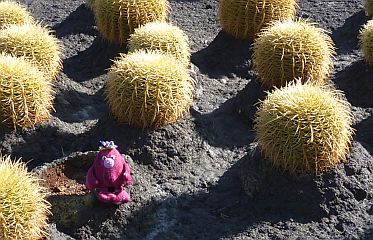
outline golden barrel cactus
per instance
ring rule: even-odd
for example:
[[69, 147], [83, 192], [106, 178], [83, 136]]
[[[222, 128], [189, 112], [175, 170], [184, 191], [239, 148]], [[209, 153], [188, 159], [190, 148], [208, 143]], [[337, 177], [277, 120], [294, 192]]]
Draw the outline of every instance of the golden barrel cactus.
[[189, 71], [185, 68], [171, 55], [156, 51], [146, 51], [140, 50], [120, 57], [116, 59], [108, 74], [109, 78], [106, 84], [106, 98], [113, 114], [121, 122], [142, 128], [149, 127], [157, 127], [174, 122], [188, 111], [193, 99], [194, 93], [194, 83], [189, 75]]
[[335, 90], [323, 85], [322, 86], [309, 83], [303, 84], [299, 81], [291, 83], [287, 86], [280, 89], [276, 89], [268, 94], [267, 98], [261, 102], [255, 118], [254, 130], [255, 129], [259, 146], [267, 159], [272, 163], [274, 167], [294, 173], [319, 173], [332, 167], [344, 160], [349, 150], [353, 133], [352, 124], [352, 116], [349, 103], [343, 99], [343, 94], [339, 91]]
[[169, 23], [161, 22], [152, 22], [144, 25], [136, 29], [130, 37], [128, 43], [128, 48], [130, 53], [137, 50], [159, 50], [173, 55], [180, 60], [183, 65], [187, 67], [190, 63], [190, 50], [188, 36], [180, 28]]
[[332, 39], [327, 35], [323, 29], [315, 27], [314, 25], [303, 20], [291, 21], [275, 22], [270, 26], [263, 30], [255, 41], [253, 47], [253, 68], [257, 73], [262, 84], [268, 87], [276, 86], [279, 87], [284, 86], [289, 82], [299, 78], [304, 82], [308, 80], [322, 84], [326, 82], [333, 69], [333, 57], [335, 53], [335, 48]]
[[25, 59], [2, 54], [0, 57], [0, 119], [2, 123], [15, 129], [19, 127], [23, 128], [32, 127], [37, 123], [50, 119], [50, 112], [53, 108], [53, 91], [49, 82], [45, 78], [43, 73]]
[[26, 165], [19, 160], [14, 162], [9, 156], [0, 156], [0, 239], [22, 239], [37, 240], [46, 236], [45, 229], [47, 225], [47, 220], [50, 213], [50, 205], [45, 199], [46, 195], [46, 191], [40, 184], [39, 179], [27, 171]]
[[31, 23], [35, 22], [34, 21], [32, 17], [29, 13], [26, 8], [14, 1], [0, 1], [0, 29], [1, 29], [9, 25], [21, 25]]
[[32, 24], [19, 25], [21, 26], [13, 25], [8, 27], [0, 31], [0, 51], [18, 57], [22, 56], [39, 68], [50, 80], [54, 80], [62, 67], [61, 52], [61, 45], [58, 39], [50, 33], [48, 29], [38, 25]]
[[124, 45], [128, 39], [129, 35], [133, 33], [135, 28], [150, 22], [157, 21], [165, 21], [167, 17], [169, 9], [169, 4], [168, 0], [95, 0], [94, 13], [98, 29], [102, 36], [109, 42]]
[[219, 8], [219, 17], [220, 23], [224, 31], [239, 39], [248, 39], [253, 40], [259, 31], [270, 22], [280, 20], [293, 19], [296, 13], [297, 0], [221, 0]]
[[363, 27], [361, 31], [360, 32], [359, 38], [360, 42], [360, 47], [363, 53], [364, 57], [365, 60], [368, 64], [373, 65], [373, 20], [369, 20]]

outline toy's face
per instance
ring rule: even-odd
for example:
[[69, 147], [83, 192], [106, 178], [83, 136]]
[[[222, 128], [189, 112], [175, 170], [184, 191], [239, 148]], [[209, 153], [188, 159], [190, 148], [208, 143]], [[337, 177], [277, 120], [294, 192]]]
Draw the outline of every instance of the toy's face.
[[96, 159], [99, 165], [104, 167], [107, 169], [113, 168], [116, 162], [120, 161], [122, 157], [120, 153], [115, 149], [110, 149], [112, 150], [101, 150], [98, 155]]

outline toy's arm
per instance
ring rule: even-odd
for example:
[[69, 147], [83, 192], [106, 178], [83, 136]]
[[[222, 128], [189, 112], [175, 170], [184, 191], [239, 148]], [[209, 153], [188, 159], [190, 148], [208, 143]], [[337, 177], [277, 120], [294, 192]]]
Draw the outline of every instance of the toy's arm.
[[92, 165], [88, 171], [86, 176], [86, 180], [85, 185], [87, 189], [92, 190], [97, 187], [98, 183], [98, 181], [94, 175], [94, 169]]
[[124, 160], [124, 170], [125, 170], [123, 174], [124, 180], [124, 182], [125, 186], [132, 185], [133, 183], [132, 177], [131, 174], [131, 170], [128, 163], [127, 163], [125, 159]]

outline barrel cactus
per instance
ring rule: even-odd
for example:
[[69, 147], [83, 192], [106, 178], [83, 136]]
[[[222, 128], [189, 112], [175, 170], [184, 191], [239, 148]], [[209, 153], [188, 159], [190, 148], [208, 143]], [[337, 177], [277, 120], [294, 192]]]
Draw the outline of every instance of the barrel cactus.
[[26, 24], [24, 25], [13, 25], [1, 30], [0, 33], [0, 51], [15, 56], [23, 56], [40, 69], [50, 80], [54, 80], [62, 67], [61, 52], [61, 45], [59, 41], [55, 36], [51, 35], [49, 30], [39, 25], [31, 24]]
[[265, 26], [272, 21], [280, 20], [293, 19], [296, 13], [297, 0], [225, 0], [221, 0], [219, 8], [219, 17], [220, 23], [223, 29], [230, 34], [239, 39], [248, 39], [253, 40], [258, 32]]
[[34, 66], [22, 57], [15, 57], [2, 54], [0, 57], [0, 119], [2, 123], [15, 129], [19, 127], [23, 128], [32, 127], [37, 123], [46, 120], [50, 118], [50, 111], [52, 110], [53, 94], [50, 83], [45, 79], [45, 75]]
[[31, 23], [35, 21], [33, 19], [27, 10], [26, 8], [19, 4], [14, 1], [0, 1], [0, 29], [12, 24], [17, 25], [21, 25]]
[[190, 52], [189, 41], [187, 35], [180, 28], [169, 23], [161, 22], [152, 22], [144, 25], [136, 29], [129, 39], [128, 44], [129, 53], [130, 52], [143, 49], [144, 50], [159, 50], [168, 53], [172, 54], [178, 59], [179, 59], [184, 66], [189, 66], [190, 62]]
[[364, 57], [365, 60], [368, 64], [373, 65], [373, 20], [369, 20], [364, 26], [360, 32], [359, 38], [360, 40], [360, 47], [363, 53]]
[[254, 128], [256, 132], [258, 143], [265, 157], [272, 163], [274, 167], [294, 173], [319, 173], [332, 167], [344, 160], [349, 150], [353, 133], [352, 124], [352, 116], [349, 103], [343, 97], [342, 93], [327, 86], [308, 83], [303, 84], [299, 81], [295, 81], [280, 89], [276, 89], [269, 93], [266, 99], [262, 101], [256, 114]]
[[333, 57], [335, 53], [335, 48], [332, 39], [327, 35], [323, 29], [315, 27], [314, 25], [303, 20], [291, 21], [275, 22], [261, 32], [254, 43], [253, 50], [253, 68], [257, 73], [262, 84], [269, 87], [276, 86], [278, 87], [285, 86], [287, 82], [293, 81], [296, 78], [300, 78], [304, 82], [310, 80], [321, 84], [326, 82], [333, 69]]
[[364, 0], [364, 8], [367, 16], [368, 16], [372, 17], [373, 15], [373, 0]]
[[108, 80], [106, 84], [106, 99], [115, 117], [121, 122], [138, 127], [157, 127], [174, 122], [188, 111], [193, 99], [194, 91], [194, 82], [190, 77], [187, 69], [181, 66], [175, 58], [171, 55], [156, 51], [148, 51], [140, 50], [120, 57], [116, 59], [108, 75]]
[[103, 38], [110, 42], [124, 45], [128, 39], [129, 35], [133, 33], [134, 29], [149, 22], [158, 21], [165, 21], [167, 17], [169, 6], [168, 0], [95, 0], [94, 13], [97, 26]]
[[47, 225], [47, 220], [50, 213], [50, 204], [45, 200], [46, 194], [45, 188], [41, 187], [39, 179], [27, 171], [26, 165], [19, 160], [14, 161], [8, 156], [0, 156], [0, 239], [25, 239], [36, 240], [46, 236], [46, 234], [44, 230]]

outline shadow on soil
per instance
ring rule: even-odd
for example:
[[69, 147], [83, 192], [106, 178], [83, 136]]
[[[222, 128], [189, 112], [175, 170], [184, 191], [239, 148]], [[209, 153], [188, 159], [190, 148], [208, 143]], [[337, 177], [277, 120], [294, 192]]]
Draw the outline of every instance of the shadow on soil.
[[373, 147], [372, 149], [373, 143], [373, 115], [371, 115], [371, 116], [364, 120], [359, 123], [355, 126], [354, 127], [356, 131], [355, 136], [354, 138], [363, 145], [368, 152], [370, 152], [371, 155], [373, 155]]
[[[266, 95], [265, 90], [255, 78], [252, 78], [248, 83], [245, 88], [238, 93], [235, 97], [230, 99], [225, 102], [217, 109], [210, 113], [202, 114], [192, 109], [191, 114], [195, 119], [196, 129], [203, 138], [207, 140], [209, 144], [217, 147], [226, 148], [242, 147], [247, 146], [247, 144], [253, 141], [254, 137], [250, 132], [252, 128], [252, 123], [257, 107], [256, 105], [260, 99], [264, 99]], [[238, 117], [241, 121], [237, 121]]]
[[112, 64], [115, 57], [119, 57], [119, 53], [126, 53], [125, 47], [121, 47], [117, 45], [110, 44], [105, 41], [100, 37], [96, 37], [91, 46], [84, 51], [80, 52], [76, 55], [64, 60], [63, 65], [63, 72], [71, 79], [77, 82], [82, 82], [99, 76], [106, 73]]
[[[298, 222], [306, 223], [319, 220], [326, 215], [320, 207], [322, 200], [314, 180], [310, 177], [306, 177], [294, 179], [286, 174], [271, 171], [267, 166], [262, 165], [262, 158], [258, 155], [254, 158], [246, 156], [240, 160], [222, 176], [216, 185], [195, 194], [182, 194], [181, 196], [168, 198], [162, 201], [154, 201], [133, 214], [123, 232], [125, 239], [218, 239], [234, 235], [260, 222], [269, 222], [274, 224], [292, 219]], [[243, 172], [250, 175], [251, 185], [255, 185], [255, 197], [247, 197], [241, 187], [242, 183], [239, 176]], [[143, 236], [139, 236], [140, 229], [144, 230]], [[140, 220], [137, 216], [143, 216]], [[259, 175], [265, 173], [264, 177]]]
[[208, 47], [192, 54], [191, 59], [192, 63], [198, 67], [201, 73], [205, 74], [212, 78], [219, 78], [223, 76], [231, 77], [234, 76], [245, 78], [249, 76], [249, 72], [251, 63], [251, 49], [250, 51], [251, 42], [243, 40], [238, 40], [229, 35], [223, 31], [220, 31], [219, 33], [211, 43]]
[[53, 33], [60, 39], [66, 36], [76, 34], [85, 34], [94, 36], [98, 35], [98, 31], [94, 28], [95, 24], [93, 13], [82, 4], [74, 11], [70, 13], [68, 17], [67, 17], [61, 22], [52, 27], [55, 32]]
[[55, 102], [55, 111], [52, 115], [58, 118], [62, 121], [70, 123], [81, 123], [82, 121], [98, 119], [102, 117], [104, 112], [105, 114], [108, 110], [104, 99], [102, 87], [99, 91], [92, 95], [83, 92], [72, 90], [65, 91], [60, 93], [56, 95]]
[[353, 50], [359, 49], [359, 42], [358, 38], [360, 29], [367, 21], [369, 19], [365, 14], [364, 10], [361, 10], [345, 20], [344, 25], [336, 29], [332, 34], [332, 38], [337, 48], [337, 52], [340, 54], [345, 54], [349, 53]]
[[354, 106], [367, 108], [373, 107], [372, 97], [373, 95], [373, 69], [367, 65], [364, 61], [360, 60], [355, 62], [354, 62], [343, 70], [337, 73], [333, 80], [336, 85], [338, 89], [343, 90], [349, 102]]

